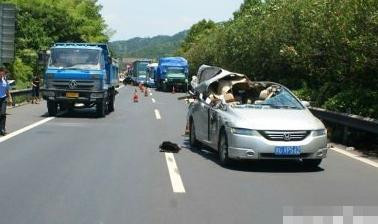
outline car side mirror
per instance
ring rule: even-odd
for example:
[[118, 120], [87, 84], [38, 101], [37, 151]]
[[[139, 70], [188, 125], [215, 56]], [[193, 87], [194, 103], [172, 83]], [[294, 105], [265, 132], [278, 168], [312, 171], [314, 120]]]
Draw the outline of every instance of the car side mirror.
[[305, 107], [310, 107], [310, 102], [306, 101], [301, 101], [302, 105]]

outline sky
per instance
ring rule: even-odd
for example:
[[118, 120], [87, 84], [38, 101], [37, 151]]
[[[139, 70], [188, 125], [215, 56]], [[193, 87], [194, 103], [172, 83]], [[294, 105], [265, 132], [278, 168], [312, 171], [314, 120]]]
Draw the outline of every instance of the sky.
[[135, 37], [150, 37], [158, 35], [172, 35], [189, 28], [195, 23], [203, 19], [210, 19], [217, 22], [224, 21], [232, 18], [233, 12], [239, 8], [243, 0], [97, 0], [103, 7], [101, 12], [106, 22], [110, 28], [117, 32], [112, 36], [112, 40], [126, 40]]

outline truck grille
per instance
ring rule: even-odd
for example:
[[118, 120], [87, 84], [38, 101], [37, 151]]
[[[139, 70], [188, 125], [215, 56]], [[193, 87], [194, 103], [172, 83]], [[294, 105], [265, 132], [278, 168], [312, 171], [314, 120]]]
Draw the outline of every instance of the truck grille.
[[92, 90], [95, 86], [95, 81], [89, 80], [75, 80], [76, 84], [76, 85], [74, 88], [70, 87], [70, 82], [72, 82], [72, 80], [53, 80], [52, 83], [53, 88], [60, 89], [68, 89], [87, 90]]
[[267, 139], [273, 141], [300, 141], [305, 139], [310, 133], [310, 131], [259, 131], [261, 135], [265, 137]]

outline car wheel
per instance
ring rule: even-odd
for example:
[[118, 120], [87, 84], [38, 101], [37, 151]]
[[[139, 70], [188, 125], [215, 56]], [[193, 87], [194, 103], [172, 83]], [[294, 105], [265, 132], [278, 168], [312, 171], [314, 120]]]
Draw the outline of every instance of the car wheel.
[[228, 154], [228, 145], [227, 136], [225, 132], [223, 131], [220, 136], [218, 147], [219, 159], [220, 163], [222, 166], [226, 166], [230, 165], [231, 162], [229, 157]]
[[304, 167], [309, 168], [317, 168], [320, 164], [322, 161], [322, 159], [307, 159], [302, 161]]
[[189, 137], [189, 142], [191, 147], [195, 147], [199, 146], [199, 143], [197, 139], [196, 140], [195, 129], [194, 122], [192, 121], [190, 122]]

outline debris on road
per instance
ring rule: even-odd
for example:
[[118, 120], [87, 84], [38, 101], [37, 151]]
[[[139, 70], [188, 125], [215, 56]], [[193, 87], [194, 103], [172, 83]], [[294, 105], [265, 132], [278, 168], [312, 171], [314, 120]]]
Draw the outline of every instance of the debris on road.
[[182, 149], [176, 144], [168, 141], [164, 141], [159, 147], [160, 148], [160, 152], [166, 152], [177, 153]]

